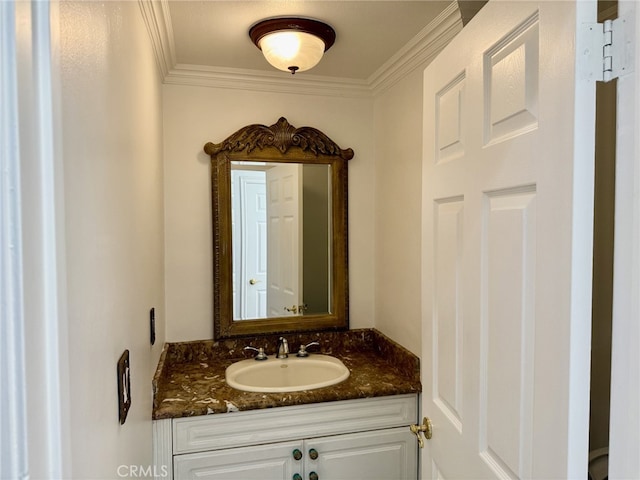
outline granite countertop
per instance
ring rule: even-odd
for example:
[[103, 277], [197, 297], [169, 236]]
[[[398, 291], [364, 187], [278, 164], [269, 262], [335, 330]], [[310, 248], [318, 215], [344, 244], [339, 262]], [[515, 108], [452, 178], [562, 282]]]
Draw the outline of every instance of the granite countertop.
[[419, 358], [375, 329], [360, 329], [340, 332], [286, 334], [291, 350], [295, 352], [299, 345], [317, 341], [321, 346], [310, 348], [310, 352], [332, 355], [340, 359], [350, 371], [350, 378], [336, 385], [307, 391], [279, 393], [264, 393], [240, 391], [228, 386], [225, 381], [225, 368], [238, 360], [252, 357], [251, 353], [243, 350], [245, 346], [265, 347], [266, 353], [274, 353], [279, 335], [274, 335], [217, 341], [202, 341], [175, 343], [166, 343], [153, 380], [153, 419], [161, 419], [223, 413], [247, 410], [332, 401], [414, 393], [421, 392]]

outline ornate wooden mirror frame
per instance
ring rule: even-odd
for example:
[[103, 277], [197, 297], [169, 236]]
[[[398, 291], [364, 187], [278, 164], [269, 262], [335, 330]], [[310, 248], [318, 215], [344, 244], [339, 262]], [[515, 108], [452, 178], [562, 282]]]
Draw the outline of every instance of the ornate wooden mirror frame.
[[[219, 144], [207, 143], [203, 149], [211, 158], [213, 222], [214, 338], [219, 339], [261, 334], [324, 330], [339, 330], [348, 329], [348, 247], [347, 224], [347, 161], [354, 157], [353, 149], [343, 150], [325, 134], [315, 128], [307, 127], [296, 128], [290, 125], [284, 117], [272, 126], [255, 124], [244, 127]], [[234, 320], [233, 316], [231, 186], [231, 162], [273, 162], [329, 165], [331, 184], [331, 253], [332, 281], [330, 285], [330, 309], [326, 314], [309, 314], [242, 320]]]

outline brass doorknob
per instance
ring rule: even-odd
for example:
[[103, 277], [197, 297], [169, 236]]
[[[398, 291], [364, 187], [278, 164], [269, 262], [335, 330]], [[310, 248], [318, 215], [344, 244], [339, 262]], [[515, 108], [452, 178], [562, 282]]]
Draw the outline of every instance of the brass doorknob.
[[252, 278], [252, 279], [249, 280], [250, 285], [254, 285], [260, 282], [260, 280], [257, 280]]
[[312, 449], [309, 450], [309, 456], [312, 460], [316, 460], [317, 459], [319, 455], [317, 451], [317, 450], [312, 448]]
[[284, 307], [284, 310], [288, 312], [296, 314], [297, 312], [298, 314], [298, 306], [294, 305], [293, 306], [289, 308], [290, 307]]
[[424, 440], [422, 439], [421, 432], [427, 440], [432, 439], [432, 423], [428, 417], [424, 417], [421, 425], [414, 424], [410, 425], [410, 431], [416, 435], [418, 443], [420, 448], [424, 448]]

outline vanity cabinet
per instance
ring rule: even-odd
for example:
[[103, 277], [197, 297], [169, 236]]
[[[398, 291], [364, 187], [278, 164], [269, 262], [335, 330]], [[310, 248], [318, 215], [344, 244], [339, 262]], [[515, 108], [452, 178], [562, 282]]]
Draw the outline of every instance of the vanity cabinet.
[[197, 417], [156, 420], [154, 424], [154, 453], [155, 471], [166, 475], [157, 478], [231, 480], [265, 479], [270, 480], [301, 480], [382, 479], [387, 480], [418, 479], [417, 441], [407, 426], [417, 421], [417, 394], [351, 400], [238, 412]]

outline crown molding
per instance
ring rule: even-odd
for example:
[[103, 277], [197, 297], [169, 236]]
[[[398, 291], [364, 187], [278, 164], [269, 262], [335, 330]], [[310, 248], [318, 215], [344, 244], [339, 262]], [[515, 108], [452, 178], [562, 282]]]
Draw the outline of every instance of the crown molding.
[[183, 64], [176, 64], [175, 51], [168, 0], [139, 0], [142, 13], [149, 32], [162, 82], [166, 84], [183, 85], [295, 94], [346, 97], [355, 98], [372, 97], [385, 91], [415, 69], [425, 65], [441, 51], [462, 28], [462, 20], [455, 0], [437, 17], [420, 31], [414, 38], [366, 80], [362, 80], [306, 74], [285, 77], [279, 72], [269, 72], [254, 70]]
[[332, 77], [317, 76], [306, 74], [289, 75], [285, 76], [280, 72], [269, 72], [253, 70], [196, 65], [178, 64], [167, 75], [164, 79], [164, 84], [171, 84], [258, 91], [310, 95], [317, 95], [347, 97], [372, 97], [372, 92], [366, 81]]
[[169, 8], [168, 4], [168, 0], [138, 0], [140, 9], [151, 40], [161, 81], [163, 81], [176, 64], [175, 48], [173, 32]]
[[426, 26], [409, 42], [368, 78], [368, 83], [375, 97], [396, 83], [412, 71], [419, 67], [425, 67], [461, 30], [463, 26], [461, 17], [457, 2], [453, 2]]

